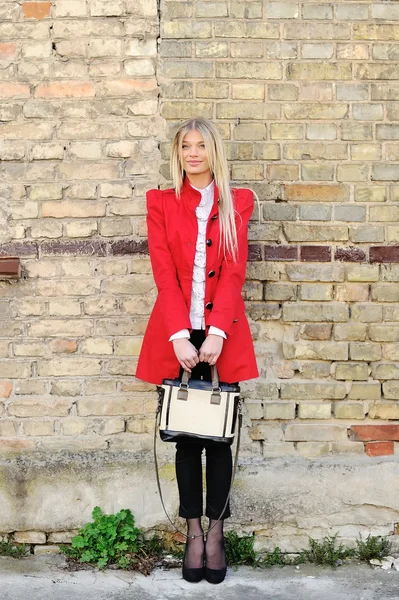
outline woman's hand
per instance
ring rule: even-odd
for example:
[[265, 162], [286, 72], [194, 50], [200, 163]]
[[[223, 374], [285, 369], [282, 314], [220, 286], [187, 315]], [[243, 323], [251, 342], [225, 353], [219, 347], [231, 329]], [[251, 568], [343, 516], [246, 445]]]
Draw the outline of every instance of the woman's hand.
[[186, 338], [180, 338], [172, 341], [175, 354], [179, 362], [183, 369], [191, 373], [191, 369], [199, 362], [198, 352], [194, 345]]
[[224, 338], [222, 336], [211, 334], [209, 334], [206, 338], [201, 347], [199, 351], [199, 361], [203, 362], [207, 362], [211, 365], [215, 365], [216, 362], [222, 350]]

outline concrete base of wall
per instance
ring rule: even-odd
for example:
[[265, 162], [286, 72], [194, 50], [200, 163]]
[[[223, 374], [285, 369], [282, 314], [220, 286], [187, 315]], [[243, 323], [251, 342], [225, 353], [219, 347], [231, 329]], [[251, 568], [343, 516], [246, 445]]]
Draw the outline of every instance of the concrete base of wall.
[[[339, 538], [348, 545], [354, 545], [359, 534], [390, 535], [395, 543], [399, 538], [399, 494], [398, 457], [339, 456], [314, 459], [275, 458], [254, 462], [253, 458], [242, 458], [232, 493], [232, 517], [228, 522], [228, 526], [242, 533], [256, 532], [258, 549], [273, 550], [276, 545], [284, 552], [296, 552], [308, 546], [308, 536], [319, 538], [337, 533]], [[41, 452], [3, 454], [0, 458], [0, 533], [31, 532], [29, 539], [33, 544], [37, 533], [37, 543], [67, 541], [67, 532], [73, 532], [90, 520], [93, 508], [98, 505], [106, 513], [116, 513], [123, 508], [130, 508], [135, 517], [137, 525], [146, 529], [156, 526], [168, 526], [157, 492], [152, 456], [147, 453], [112, 452], [108, 451], [55, 453]], [[176, 518], [178, 497], [174, 466], [174, 445], [170, 444], [162, 453], [161, 474], [165, 503], [172, 517]]]

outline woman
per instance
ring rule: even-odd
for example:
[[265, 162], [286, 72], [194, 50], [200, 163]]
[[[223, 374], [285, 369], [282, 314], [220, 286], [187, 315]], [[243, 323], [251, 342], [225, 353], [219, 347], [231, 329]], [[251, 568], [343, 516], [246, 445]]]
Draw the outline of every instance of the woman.
[[[185, 370], [191, 373], [191, 378], [210, 380], [210, 365], [217, 365], [220, 381], [231, 383], [258, 377], [258, 372], [249, 325], [244, 313], [245, 307], [241, 293], [245, 278], [248, 249], [247, 229], [254, 205], [253, 193], [246, 189], [230, 189], [228, 166], [221, 137], [215, 125], [205, 118], [194, 118], [183, 123], [175, 133], [170, 164], [175, 189], [151, 190], [147, 193], [147, 218], [149, 251], [158, 294], [145, 334], [137, 368], [136, 377], [161, 386], [164, 378], [177, 378]], [[219, 583], [224, 580], [226, 569], [223, 530], [223, 521], [230, 516], [229, 504], [218, 522], [229, 492], [232, 470], [231, 448], [226, 442], [202, 441], [176, 443], [176, 473], [180, 498], [179, 515], [187, 520], [187, 540], [182, 576], [189, 581], [199, 581], [204, 575], [210, 583]], [[201, 522], [202, 510], [202, 472], [201, 455], [206, 448], [206, 480], [207, 484], [206, 513], [211, 529], [204, 544]]]

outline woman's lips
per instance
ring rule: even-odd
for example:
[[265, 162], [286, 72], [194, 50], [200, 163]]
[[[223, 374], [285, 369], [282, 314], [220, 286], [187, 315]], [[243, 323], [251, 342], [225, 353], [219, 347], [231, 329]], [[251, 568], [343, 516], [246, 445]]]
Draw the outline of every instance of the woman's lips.
[[188, 161], [187, 160], [188, 164], [196, 166], [195, 165], [201, 164], [200, 163], [200, 161]]

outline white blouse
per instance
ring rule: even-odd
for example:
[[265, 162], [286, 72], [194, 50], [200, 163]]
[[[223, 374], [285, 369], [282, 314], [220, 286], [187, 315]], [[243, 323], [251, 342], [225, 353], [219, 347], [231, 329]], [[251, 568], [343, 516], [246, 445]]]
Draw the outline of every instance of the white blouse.
[[[197, 188], [191, 184], [194, 189], [198, 190], [201, 194], [201, 200], [195, 210], [198, 223], [198, 232], [194, 262], [192, 288], [190, 311], [190, 320], [193, 329], [205, 329], [204, 306], [206, 273], [205, 275], [206, 263], [206, 231], [207, 223], [214, 201], [214, 180], [206, 188], [202, 189]], [[177, 332], [170, 337], [169, 341], [181, 338], [190, 338], [188, 328]], [[219, 335], [226, 338], [225, 332], [218, 328], [210, 325], [209, 333]]]

